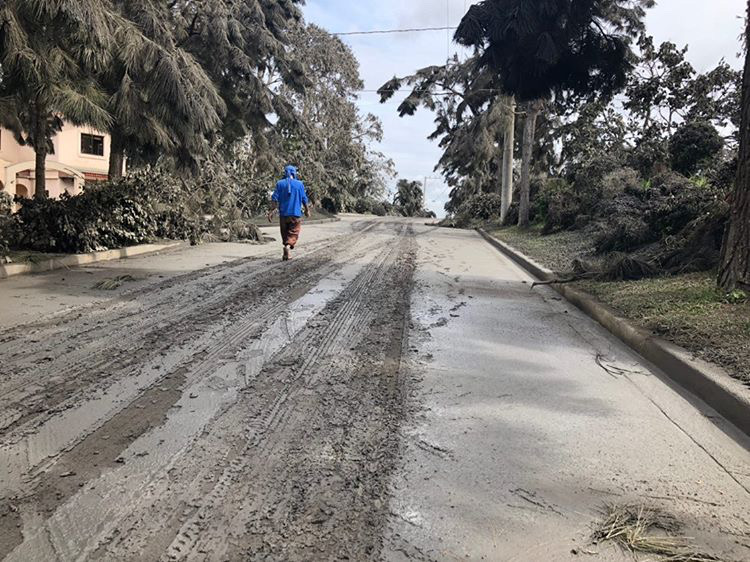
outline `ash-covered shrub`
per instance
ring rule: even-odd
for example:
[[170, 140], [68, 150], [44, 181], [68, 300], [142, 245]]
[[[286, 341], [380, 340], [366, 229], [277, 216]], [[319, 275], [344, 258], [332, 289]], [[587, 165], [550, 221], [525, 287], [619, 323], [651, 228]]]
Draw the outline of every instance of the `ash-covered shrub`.
[[569, 173], [567, 178], [574, 187], [582, 200], [589, 200], [596, 201], [601, 197], [603, 189], [605, 177], [614, 172], [622, 168], [622, 163], [618, 158], [605, 154], [593, 157], [575, 167], [573, 171]]
[[14, 246], [18, 235], [17, 219], [11, 214], [13, 201], [10, 195], [4, 191], [0, 191], [0, 263], [5, 263], [7, 260], [6, 256], [10, 251], [11, 247]]
[[12, 210], [13, 200], [12, 196], [8, 193], [4, 191], [0, 191], [0, 216], [7, 216], [11, 214]]
[[372, 199], [364, 197], [360, 197], [355, 201], [353, 209], [355, 213], [362, 214], [368, 214], [372, 213], [373, 203], [374, 203]]
[[380, 201], [376, 201], [372, 207], [372, 213], [377, 216], [385, 216], [390, 213], [389, 204], [386, 202]]
[[562, 178], [548, 178], [542, 183], [535, 203], [536, 215], [542, 217], [544, 222], [543, 231], [549, 233], [574, 227], [578, 216], [582, 213], [581, 197], [574, 189], [572, 185]]
[[640, 215], [630, 214], [613, 215], [605, 222], [600, 223], [594, 244], [596, 253], [623, 252], [630, 252], [654, 240], [655, 236], [648, 224]]
[[80, 253], [134, 245], [150, 241], [156, 236], [155, 211], [142, 195], [131, 191], [127, 185], [95, 184], [87, 187], [82, 194], [74, 196], [64, 194], [58, 199], [33, 199], [24, 201], [18, 213], [21, 234], [18, 242], [19, 248], [46, 252]]
[[718, 156], [723, 147], [724, 143], [719, 133], [711, 123], [698, 121], [685, 123], [678, 128], [672, 136], [669, 142], [670, 161], [673, 169], [682, 174], [688, 176], [695, 174], [701, 170], [710, 167], [712, 160]]
[[501, 213], [501, 196], [496, 193], [483, 193], [469, 197], [460, 207], [457, 216], [464, 220], [469, 220], [473, 219], [481, 221], [486, 221], [499, 218]]
[[602, 180], [601, 193], [602, 199], [611, 199], [625, 193], [631, 193], [643, 190], [644, 183], [636, 170], [628, 167], [623, 167], [612, 171], [604, 176]]
[[64, 194], [58, 199], [24, 199], [16, 216], [20, 233], [16, 242], [17, 248], [47, 252], [80, 253], [130, 246], [150, 242], [157, 238], [194, 239], [200, 230], [200, 219], [189, 211], [182, 185], [166, 174], [150, 171], [141, 172], [110, 182], [87, 184], [82, 193], [74, 196]]

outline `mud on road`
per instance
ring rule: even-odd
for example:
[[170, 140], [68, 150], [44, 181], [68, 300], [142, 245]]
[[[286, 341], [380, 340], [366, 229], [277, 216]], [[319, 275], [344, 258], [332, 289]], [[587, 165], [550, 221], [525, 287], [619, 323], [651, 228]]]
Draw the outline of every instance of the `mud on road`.
[[0, 333], [0, 466], [9, 467], [0, 474], [0, 560], [239, 559], [307, 560], [335, 558], [368, 559], [379, 554], [388, 507], [386, 489], [398, 455], [398, 430], [405, 416], [407, 381], [400, 373], [417, 245], [409, 224], [360, 222], [353, 225], [353, 233], [308, 245], [296, 260], [284, 264], [272, 258], [243, 259], [173, 278], [106, 303], [98, 303]]

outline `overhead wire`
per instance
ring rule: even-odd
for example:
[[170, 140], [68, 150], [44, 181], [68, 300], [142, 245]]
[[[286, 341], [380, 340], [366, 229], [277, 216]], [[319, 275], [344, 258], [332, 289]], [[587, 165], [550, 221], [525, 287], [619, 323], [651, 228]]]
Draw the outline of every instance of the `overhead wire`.
[[370, 30], [346, 32], [341, 32], [331, 33], [331, 35], [338, 36], [374, 35], [379, 34], [386, 34], [409, 33], [419, 32], [442, 31], [449, 31], [458, 28], [453, 26], [448, 26], [444, 27], [431, 27], [415, 28], [401, 29], [379, 30]]

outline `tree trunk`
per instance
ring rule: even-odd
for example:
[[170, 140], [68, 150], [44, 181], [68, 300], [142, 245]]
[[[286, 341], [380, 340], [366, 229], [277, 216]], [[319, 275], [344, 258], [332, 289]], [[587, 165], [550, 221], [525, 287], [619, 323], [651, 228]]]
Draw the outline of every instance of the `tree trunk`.
[[108, 174], [110, 180], [118, 179], [123, 176], [123, 168], [125, 155], [124, 144], [121, 135], [115, 132], [111, 132], [111, 141], [109, 161], [109, 169]]
[[33, 109], [36, 113], [35, 118], [34, 142], [35, 160], [35, 187], [34, 198], [39, 199], [46, 199], [48, 195], [46, 187], [46, 159], [48, 152], [48, 141], [46, 112], [43, 107], [37, 106]]
[[[737, 289], [750, 289], [750, 56], [750, 52], [746, 51], [742, 93], [742, 110], [740, 130], [740, 145], [735, 189], [731, 201], [730, 219], [724, 239], [718, 279], [718, 286], [727, 292]], [[747, 31], [750, 35], [750, 20], [746, 20]], [[748, 16], [750, 16], [750, 0], [748, 0]]]
[[522, 151], [522, 165], [520, 187], [519, 219], [518, 226], [524, 229], [528, 228], [530, 223], [529, 218], [530, 194], [530, 173], [537, 119], [541, 109], [541, 101], [536, 101], [528, 102], [524, 127], [524, 131]]
[[512, 203], [513, 185], [513, 169], [515, 118], [515, 99], [511, 97], [508, 101], [509, 106], [504, 137], [503, 169], [502, 174], [501, 209], [501, 222], [504, 223], [509, 209]]

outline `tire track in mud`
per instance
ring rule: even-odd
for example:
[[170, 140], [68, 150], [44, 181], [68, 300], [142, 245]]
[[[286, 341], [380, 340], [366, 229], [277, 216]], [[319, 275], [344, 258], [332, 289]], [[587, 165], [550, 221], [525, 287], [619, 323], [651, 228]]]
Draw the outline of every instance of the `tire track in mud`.
[[[224, 306], [219, 314], [213, 314], [212, 318], [221, 317], [227, 310], [227, 303], [245, 312], [244, 316], [238, 315], [245, 323], [223, 317], [218, 329], [210, 330], [204, 346], [192, 349], [190, 354], [183, 351], [183, 367], [176, 369], [164, 369], [149, 386], [139, 390], [127, 403], [116, 405], [123, 415], [115, 414], [98, 434], [86, 432], [77, 437], [81, 447], [69, 448], [62, 458], [52, 457], [31, 475], [23, 474], [30, 455], [28, 450], [21, 450], [6, 441], [6, 450], [0, 449], [1, 460], [13, 461], [13, 452], [22, 461], [13, 467], [16, 473], [13, 477], [19, 485], [30, 476], [37, 478], [37, 491], [44, 492], [45, 501], [39, 502], [40, 509], [47, 514], [78, 490], [81, 485], [114, 465], [118, 453], [123, 450], [144, 431], [162, 421], [167, 411], [182, 394], [181, 387], [191, 374], [200, 375], [201, 368], [210, 369], [212, 363], [220, 359], [223, 352], [247, 338], [257, 337], [267, 326], [268, 322], [290, 301], [305, 293], [318, 281], [341, 267], [341, 261], [365, 255], [378, 245], [370, 243], [361, 248], [364, 232], [360, 231], [360, 235], [354, 239], [336, 240], [319, 249], [316, 254], [304, 256], [292, 263], [297, 267], [284, 269], [270, 290], [262, 286], [269, 276], [279, 275], [280, 267], [275, 266], [270, 273], [255, 275], [254, 282], [258, 285], [256, 302], [247, 298], [248, 292], [242, 291], [221, 301]], [[14, 526], [20, 523], [19, 509], [8, 498], [9, 491], [6, 486], [0, 486], [0, 511], [9, 516], [0, 517], [0, 556], [21, 540], [20, 530]], [[78, 458], [89, 459], [90, 465], [82, 470], [79, 462], [77, 478], [66, 478], [67, 457]], [[237, 332], [212, 352], [207, 351], [216, 346], [217, 334], [222, 335], [228, 329]], [[107, 430], [114, 429], [117, 435], [118, 428], [126, 433], [113, 438], [105, 434]], [[93, 447], [79, 440], [87, 434], [92, 436]], [[186, 369], [195, 360], [200, 360], [198, 369]], [[146, 347], [154, 342], [145, 337], [142, 345]], [[81, 394], [80, 389], [78, 395], [70, 400], [80, 402]], [[38, 483], [39, 478], [46, 479], [47, 485]], [[29, 439], [40, 438], [33, 431]], [[260, 300], [276, 303], [263, 305]], [[40, 441], [46, 441], [50, 436], [46, 435]], [[95, 437], [106, 438], [106, 442]]]
[[[275, 282], [274, 277], [280, 272], [294, 271], [293, 277], [328, 262], [337, 251], [362, 238], [375, 224], [365, 224], [354, 236], [323, 243], [290, 265], [275, 260], [241, 260], [239, 266], [235, 262], [172, 279], [127, 298], [95, 309], [75, 310], [65, 316], [30, 325], [12, 328], [0, 335], [0, 351], [4, 358], [0, 380], [0, 433], [44, 414], [56, 412], [60, 397], [74, 392], [86, 384], [101, 382], [104, 377], [115, 376], [143, 362], [139, 354], [147, 350], [152, 358], [166, 347], [173, 347], [179, 337], [188, 341], [194, 332], [236, 312], [235, 302], [247, 302], [259, 288], [284, 287], [283, 280]], [[202, 299], [185, 308], [185, 299], [190, 296]], [[61, 349], [66, 350], [56, 358], [52, 355]], [[40, 349], [36, 344], [42, 341], [46, 344]]]
[[297, 360], [294, 351], [284, 350], [265, 371], [277, 397], [258, 407], [260, 413], [242, 424], [246, 429], [246, 448], [223, 473], [212, 493], [181, 529], [167, 551], [166, 559], [200, 559], [208, 554], [226, 559], [264, 559], [303, 560], [348, 557], [356, 559], [373, 556], [379, 551], [387, 474], [397, 454], [396, 432], [404, 406], [398, 374], [414, 262], [413, 239], [406, 238], [356, 284], [323, 316], [326, 330], [312, 329], [298, 338], [307, 356], [303, 361]]
[[[67, 550], [49, 551], [64, 561], [72, 551], [91, 560], [162, 559], [228, 559], [254, 559], [266, 556], [272, 559], [305, 560], [335, 557], [334, 552], [349, 552], [355, 560], [371, 557], [379, 550], [381, 528], [385, 521], [387, 477], [397, 456], [397, 429], [403, 414], [403, 385], [398, 375], [414, 262], [414, 241], [411, 232], [402, 231], [397, 242], [382, 244], [372, 259], [341, 292], [297, 331], [292, 341], [270, 357], [235, 401], [220, 410], [188, 448], [173, 458], [151, 479], [133, 474], [126, 481], [140, 480], [139, 486], [121, 494], [115, 487], [117, 470], [85, 486], [92, 503], [77, 501], [81, 493], [63, 506], [71, 513], [87, 507], [107, 522], [79, 520], [67, 523], [56, 516], [55, 525], [48, 525], [49, 542], [64, 545]], [[258, 544], [258, 533], [270, 539], [282, 533], [290, 536], [283, 553], [275, 551], [267, 544]], [[240, 346], [226, 350], [238, 358], [249, 350]], [[321, 524], [322, 509], [336, 514]], [[276, 518], [264, 519], [264, 514], [275, 505]], [[17, 551], [11, 560], [33, 551]], [[306, 489], [305, 498], [297, 498], [299, 489]], [[131, 458], [121, 470], [129, 469]], [[118, 500], [125, 505], [111, 507]]]
[[[117, 453], [124, 450], [140, 433], [162, 422], [169, 408], [182, 394], [182, 388], [186, 380], [208, 374], [217, 363], [238, 353], [244, 342], [257, 338], [269, 321], [280, 313], [281, 306], [272, 306], [259, 318], [256, 312], [255, 321], [245, 325], [237, 326], [234, 335], [227, 338], [223, 344], [211, 350], [202, 352], [192, 364], [170, 374], [159, 383], [169, 386], [161, 389], [155, 385], [124, 410], [74, 448], [68, 451], [44, 472], [37, 472], [37, 483], [34, 496], [25, 498], [26, 503], [34, 504], [43, 517], [48, 517], [56, 508], [77, 492], [86, 482], [93, 481], [103, 473], [117, 467]], [[361, 299], [352, 301], [347, 300], [382, 282], [382, 272], [386, 269], [384, 265], [394, 253], [390, 245], [381, 242], [370, 246], [386, 249], [381, 251], [381, 257], [375, 260], [376, 267], [368, 266], [345, 291], [348, 296], [337, 298], [337, 302], [344, 298], [342, 310], [353, 313], [352, 302], [362, 305]], [[337, 333], [342, 334], [343, 325], [348, 331], [352, 326], [344, 322], [335, 324]], [[310, 286], [301, 285], [290, 293], [303, 294]], [[64, 530], [60, 527], [57, 532], [61, 541], [65, 542], [64, 534], [71, 529]], [[206, 466], [211, 468], [219, 457], [212, 457]], [[7, 553], [9, 544], [6, 539], [5, 550], [0, 549], [0, 554]], [[54, 556], [61, 559], [67, 558], [52, 550]], [[79, 471], [70, 478], [65, 476], [75, 470]], [[234, 425], [231, 433], [236, 433], [239, 429]], [[224, 434], [229, 444], [234, 440]], [[332, 272], [329, 267], [321, 275]], [[365, 251], [373, 249], [368, 246]]]
[[[185, 295], [194, 290], [188, 282], [171, 281], [171, 285], [179, 289], [166, 295], [159, 289], [149, 291], [147, 295], [150, 299], [140, 311], [127, 311], [125, 318], [134, 322], [121, 325], [119, 303], [105, 307], [109, 317], [98, 319], [96, 328], [88, 328], [93, 321], [78, 311], [73, 319], [63, 318], [48, 326], [52, 331], [59, 331], [58, 322], [70, 323], [58, 339], [47, 340], [44, 334], [34, 334], [36, 338], [48, 341], [47, 347], [66, 350], [55, 358], [50, 357], [47, 348], [35, 353], [27, 336], [13, 339], [16, 354], [4, 355], [3, 370], [8, 372], [0, 378], [0, 405], [4, 418], [0, 423], [0, 435], [5, 442], [9, 431], [34, 419], [43, 419], [65, 408], [60, 404], [63, 398], [92, 383], [98, 386], [108, 378], [129, 374], [148, 359], [160, 357], [166, 349], [187, 343], [204, 328], [213, 326], [219, 322], [227, 323], [272, 290], [287, 290], [289, 285], [300, 285], [308, 272], [316, 272], [323, 264], [335, 262], [342, 249], [361, 241], [364, 234], [375, 225], [371, 224], [363, 229], [352, 239], [335, 240], [293, 262], [290, 267], [275, 260], [269, 264], [258, 262], [220, 269], [222, 278], [229, 278], [229, 286], [216, 286], [206, 298], [204, 292], [191, 295], [201, 297], [200, 302], [192, 302], [185, 306]], [[139, 296], [134, 296], [129, 303], [140, 306]], [[81, 334], [89, 335], [88, 341], [80, 342]], [[208, 271], [210, 278], [218, 274]], [[28, 330], [18, 328], [22, 334]], [[77, 344], [72, 349], [71, 340]]]

